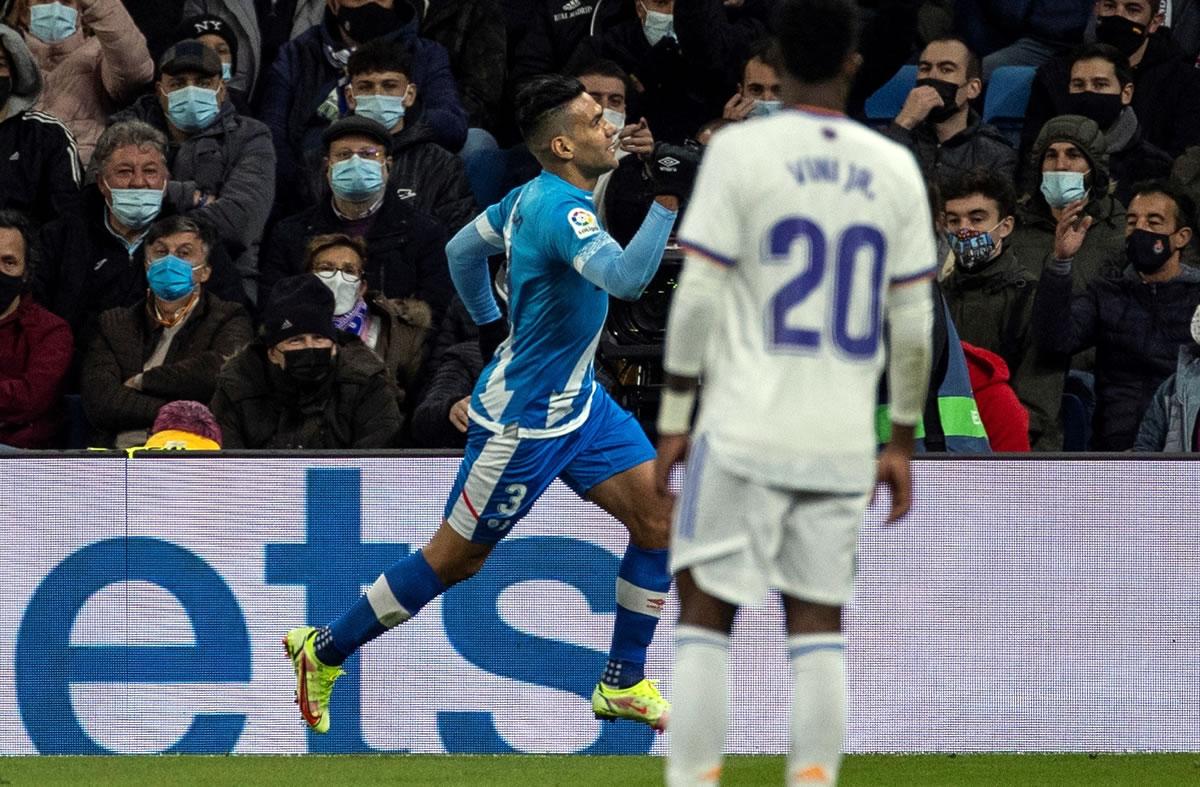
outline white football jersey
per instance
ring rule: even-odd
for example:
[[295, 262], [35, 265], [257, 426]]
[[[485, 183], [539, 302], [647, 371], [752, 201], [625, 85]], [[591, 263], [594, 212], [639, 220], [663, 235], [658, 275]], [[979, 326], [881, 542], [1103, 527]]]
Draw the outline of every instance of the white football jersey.
[[889, 286], [932, 276], [936, 260], [936, 245], [924, 179], [910, 151], [845, 116], [813, 110], [795, 109], [721, 130], [708, 148], [680, 232], [680, 246], [730, 268], [715, 325], [704, 356], [702, 402], [695, 433], [706, 434], [712, 455], [732, 470], [766, 484], [814, 490], [858, 492], [874, 484], [876, 389], [884, 361], [884, 308]]

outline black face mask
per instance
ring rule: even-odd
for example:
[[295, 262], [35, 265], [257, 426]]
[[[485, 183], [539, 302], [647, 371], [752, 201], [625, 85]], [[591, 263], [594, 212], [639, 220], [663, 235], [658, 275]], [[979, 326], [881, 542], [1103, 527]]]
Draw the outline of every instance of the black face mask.
[[1148, 35], [1148, 26], [1134, 22], [1116, 14], [1103, 16], [1097, 18], [1096, 37], [1099, 42], [1113, 46], [1127, 57], [1133, 54], [1141, 45]]
[[295, 383], [298, 387], [310, 389], [318, 386], [333, 372], [333, 362], [332, 347], [319, 347], [288, 350], [282, 352], [284, 360], [283, 372], [286, 377]]
[[12, 93], [12, 82], [11, 77], [6, 76], [4, 77], [0, 77], [0, 109], [6, 104]]
[[1065, 114], [1081, 115], [1089, 118], [1096, 122], [1101, 130], [1107, 130], [1115, 123], [1124, 108], [1120, 94], [1104, 94], [1092, 92], [1068, 93]]
[[408, 22], [412, 15], [412, 9], [405, 0], [397, 0], [392, 9], [387, 9], [375, 2], [370, 2], [362, 6], [341, 8], [336, 15], [336, 20], [341, 31], [357, 44], [362, 44], [395, 31]]
[[963, 85], [932, 78], [923, 78], [916, 81], [915, 86], [929, 86], [936, 90], [944, 105], [930, 110], [926, 120], [935, 124], [943, 122], [959, 111], [960, 107], [956, 100], [958, 91]]
[[1141, 229], [1135, 229], [1126, 240], [1126, 255], [1131, 265], [1140, 273], [1149, 275], [1157, 272], [1165, 265], [1174, 252], [1171, 248], [1169, 235], [1157, 233]]
[[6, 310], [21, 293], [25, 287], [25, 280], [23, 276], [16, 275], [0, 274], [0, 312]]

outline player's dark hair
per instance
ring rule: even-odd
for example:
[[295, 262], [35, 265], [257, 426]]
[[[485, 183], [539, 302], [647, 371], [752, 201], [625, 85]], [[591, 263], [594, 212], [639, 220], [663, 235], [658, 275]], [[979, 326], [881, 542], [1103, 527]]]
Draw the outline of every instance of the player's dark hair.
[[592, 75], [619, 79], [624, 83], [628, 84], [628, 74], [618, 63], [610, 59], [595, 59], [578, 67], [570, 74], [577, 78]]
[[777, 44], [777, 60], [788, 73], [801, 82], [810, 83], [827, 82], [839, 74], [846, 59], [857, 46], [860, 25], [858, 7], [850, 0], [782, 0], [775, 13], [773, 29]]
[[1116, 78], [1119, 85], [1123, 88], [1134, 81], [1134, 75], [1127, 57], [1111, 45], [1099, 43], [1092, 43], [1080, 47], [1074, 50], [1071, 55], [1071, 68], [1080, 61], [1089, 60], [1103, 60], [1113, 65]]
[[973, 51], [971, 47], [965, 39], [961, 37], [952, 35], [947, 35], [936, 38], [928, 42], [925, 47], [937, 43], [957, 43], [964, 47], [967, 54], [965, 72], [967, 79], [982, 79], [982, 69], [980, 57]]
[[2, 209], [0, 213], [0, 229], [15, 230], [21, 237], [24, 245], [25, 267], [24, 279], [27, 283], [32, 280], [40, 259], [38, 236], [33, 223], [27, 215], [15, 209]]
[[1175, 207], [1176, 230], [1186, 227], [1196, 228], [1196, 204], [1186, 191], [1173, 182], [1165, 179], [1154, 179], [1140, 182], [1134, 185], [1131, 199], [1144, 195], [1161, 194], [1172, 200]]
[[553, 74], [534, 77], [525, 82], [519, 89], [515, 98], [516, 121], [523, 138], [528, 142], [538, 139], [545, 128], [560, 116], [566, 105], [585, 92], [582, 83], [574, 77]]
[[1008, 177], [992, 169], [978, 167], [965, 172], [942, 185], [942, 197], [940, 209], [944, 209], [945, 203], [951, 200], [964, 198], [975, 194], [979, 194], [996, 202], [1001, 219], [1014, 215], [1017, 199], [1014, 186]]
[[358, 47], [350, 56], [346, 65], [347, 75], [352, 79], [356, 76], [363, 74], [387, 72], [398, 72], [411, 79], [412, 59], [407, 47], [398, 42], [377, 38]]

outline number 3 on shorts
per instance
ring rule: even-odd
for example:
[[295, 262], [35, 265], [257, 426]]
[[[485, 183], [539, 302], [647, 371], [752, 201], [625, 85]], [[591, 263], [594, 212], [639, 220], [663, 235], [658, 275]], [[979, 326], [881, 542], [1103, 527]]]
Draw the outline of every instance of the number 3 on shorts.
[[520, 484], [510, 484], [505, 489], [505, 493], [509, 495], [509, 499], [507, 503], [498, 505], [496, 508], [497, 512], [507, 517], [512, 517], [517, 513], [526, 495], [527, 491], [526, 485]]

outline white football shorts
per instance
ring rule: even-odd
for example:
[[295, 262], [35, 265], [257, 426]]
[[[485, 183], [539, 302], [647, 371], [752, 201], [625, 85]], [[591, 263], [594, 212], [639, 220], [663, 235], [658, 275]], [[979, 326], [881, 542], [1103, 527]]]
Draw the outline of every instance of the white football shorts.
[[803, 601], [839, 606], [849, 602], [853, 590], [855, 557], [858, 535], [871, 493], [849, 494], [819, 492], [761, 485], [733, 473], [713, 457], [702, 437], [692, 448], [684, 488], [675, 509], [670, 550], [671, 573], [687, 568], [700, 588], [708, 594], [737, 606], [761, 605], [771, 588]]

